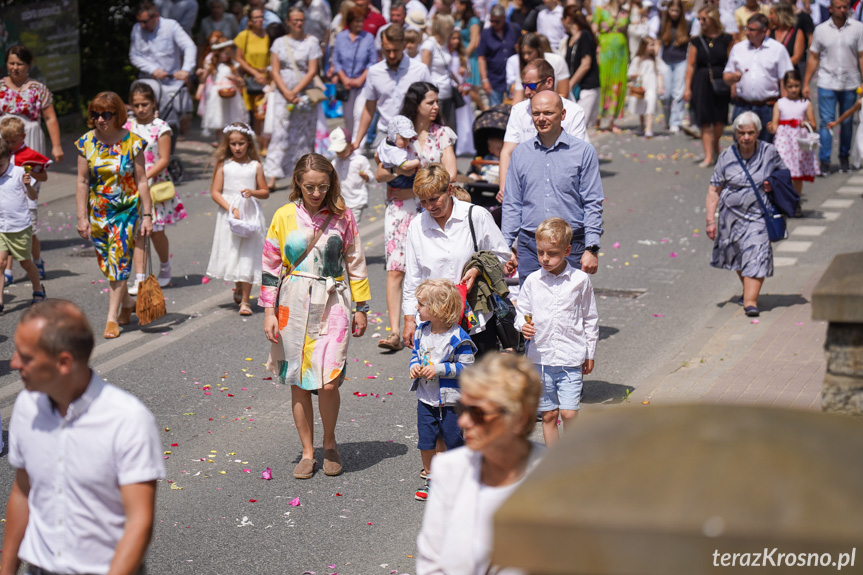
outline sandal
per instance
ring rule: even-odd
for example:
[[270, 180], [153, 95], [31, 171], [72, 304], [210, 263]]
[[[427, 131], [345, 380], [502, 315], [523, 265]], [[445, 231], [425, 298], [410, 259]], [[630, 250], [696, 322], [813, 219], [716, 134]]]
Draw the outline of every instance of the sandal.
[[323, 467], [324, 473], [328, 476], [336, 476], [341, 474], [343, 470], [341, 458], [337, 449], [325, 449], [323, 457]]
[[424, 480], [429, 480], [431, 475], [425, 471], [425, 470], [424, 466], [421, 470], [420, 474], [420, 478]]
[[43, 287], [42, 291], [32, 291], [32, 298], [30, 304], [31, 307], [36, 304], [42, 302], [46, 299], [46, 291], [44, 287]]
[[131, 316], [135, 310], [135, 306], [128, 307], [122, 306], [118, 319], [117, 324], [120, 326], [129, 325], [131, 322]]
[[250, 304], [248, 303], [241, 303], [240, 305], [239, 314], [242, 316], [249, 316], [253, 315], [253, 312]]
[[294, 469], [293, 476], [298, 479], [310, 479], [314, 474], [317, 463], [314, 459], [301, 459], [301, 460]]
[[378, 343], [378, 347], [390, 350], [391, 351], [399, 351], [403, 349], [404, 345], [399, 335], [394, 333], [389, 336], [383, 339]]
[[103, 335], [104, 339], [114, 339], [118, 337], [120, 333], [118, 324], [116, 322], [108, 321], [106, 325], [105, 331]]

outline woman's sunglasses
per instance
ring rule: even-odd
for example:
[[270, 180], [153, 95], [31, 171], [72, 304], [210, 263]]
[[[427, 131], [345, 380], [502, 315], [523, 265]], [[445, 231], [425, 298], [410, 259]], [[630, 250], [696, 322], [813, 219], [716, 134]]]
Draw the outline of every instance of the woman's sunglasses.
[[503, 408], [493, 411], [486, 411], [479, 407], [474, 405], [466, 405], [459, 400], [455, 403], [454, 410], [457, 416], [461, 416], [465, 411], [476, 425], [481, 425], [485, 423], [487, 418], [493, 415], [499, 415], [507, 412]]
[[109, 121], [115, 116], [114, 112], [109, 111], [99, 112], [92, 111], [89, 115], [91, 120], [95, 121], [102, 117], [105, 121]]

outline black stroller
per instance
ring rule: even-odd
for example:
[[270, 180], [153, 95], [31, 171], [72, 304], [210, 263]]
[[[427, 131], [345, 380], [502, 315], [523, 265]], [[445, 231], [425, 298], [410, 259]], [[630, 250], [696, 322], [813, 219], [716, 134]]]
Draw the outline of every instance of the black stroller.
[[[487, 109], [476, 118], [473, 125], [473, 135], [477, 158], [471, 163], [471, 167], [479, 169], [485, 166], [494, 166], [499, 165], [499, 161], [482, 160], [489, 152], [488, 145], [489, 138], [503, 138], [511, 110], [511, 105], [501, 104]], [[500, 216], [494, 212], [499, 212], [500, 205], [495, 198], [500, 188], [498, 183], [471, 181], [464, 184], [466, 189], [470, 194], [473, 203], [490, 209], [497, 220]]]
[[160, 82], [151, 78], [137, 80], [137, 82], [145, 83], [152, 88], [156, 96], [158, 112], [158, 117], [166, 121], [172, 129], [171, 151], [172, 155], [167, 169], [172, 180], [176, 184], [182, 183], [184, 176], [184, 168], [182, 162], [174, 155], [180, 126], [180, 108], [175, 101], [177, 97], [190, 99], [188, 89], [185, 83], [172, 92]]

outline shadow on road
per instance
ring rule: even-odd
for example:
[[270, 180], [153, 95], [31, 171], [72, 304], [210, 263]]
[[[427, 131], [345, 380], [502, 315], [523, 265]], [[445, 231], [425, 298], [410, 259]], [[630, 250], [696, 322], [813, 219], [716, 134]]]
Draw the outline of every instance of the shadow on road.
[[603, 340], [608, 338], [620, 332], [618, 328], [607, 326], [599, 326], [599, 340]]
[[[406, 445], [394, 442], [376, 441], [366, 441], [364, 442], [356, 442], [340, 443], [339, 448], [345, 473], [359, 472], [374, 466], [387, 459], [404, 456], [410, 451]], [[318, 449], [319, 455], [319, 469], [322, 469], [322, 451]], [[297, 456], [295, 463], [299, 462], [301, 456]]]
[[588, 379], [584, 382], [583, 390], [582, 403], [597, 404], [601, 403], [614, 404], [622, 403], [634, 391], [635, 387], [624, 385], [611, 383], [604, 381], [600, 381]]
[[[800, 294], [761, 294], [758, 299], [758, 307], [761, 312], [784, 307], [791, 307], [797, 305], [803, 305], [810, 302]], [[736, 295], [725, 301], [717, 303], [717, 307], [723, 307], [737, 305], [740, 296]]]

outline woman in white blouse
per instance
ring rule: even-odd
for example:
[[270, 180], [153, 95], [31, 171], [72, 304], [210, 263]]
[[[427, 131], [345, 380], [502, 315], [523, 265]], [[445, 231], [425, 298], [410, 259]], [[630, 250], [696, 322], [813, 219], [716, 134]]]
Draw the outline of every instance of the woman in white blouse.
[[493, 538], [492, 522], [494, 514], [537, 465], [546, 451], [544, 447], [527, 439], [533, 428], [540, 395], [540, 381], [533, 364], [523, 356], [495, 353], [487, 356], [472, 367], [466, 369], [460, 377], [461, 397], [455, 408], [459, 416], [458, 422], [464, 433], [465, 446], [439, 454], [433, 459], [431, 488], [417, 545], [417, 575], [448, 574], [473, 575], [477, 574], [516, 575], [523, 571], [489, 565]]
[[[414, 180], [414, 192], [425, 211], [412, 220], [407, 233], [405, 271], [402, 301], [404, 318], [403, 343], [412, 347], [416, 323], [416, 301], [415, 292], [418, 285], [427, 279], [448, 279], [457, 284], [462, 283], [470, 290], [479, 274], [478, 268], [463, 274], [463, 269], [474, 253], [469, 214], [472, 220], [478, 251], [493, 251], [504, 264], [512, 256], [500, 230], [495, 224], [492, 215], [484, 208], [460, 201], [452, 196], [449, 173], [441, 164], [435, 163], [419, 169]], [[477, 357], [498, 348], [493, 313], [478, 314], [479, 325], [470, 332], [471, 338], [478, 349]]]
[[450, 70], [452, 58], [447, 46], [455, 26], [455, 21], [451, 15], [438, 13], [434, 17], [432, 28], [432, 34], [421, 44], [420, 53], [423, 62], [430, 70], [433, 83], [439, 88], [439, 100], [441, 113], [447, 126], [456, 129], [456, 123], [455, 106], [453, 98], [453, 80]]

